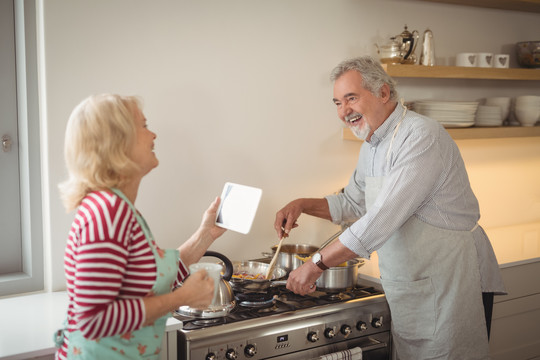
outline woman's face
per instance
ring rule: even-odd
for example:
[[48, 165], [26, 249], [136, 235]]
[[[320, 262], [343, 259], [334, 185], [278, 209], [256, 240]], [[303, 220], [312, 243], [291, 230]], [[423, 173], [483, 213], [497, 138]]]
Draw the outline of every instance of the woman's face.
[[156, 134], [151, 131], [147, 128], [147, 121], [140, 109], [135, 106], [134, 109], [134, 117], [136, 132], [135, 142], [132, 149], [130, 156], [133, 161], [138, 164], [141, 169], [142, 175], [146, 174], [154, 168], [158, 166], [159, 162], [154, 152], [154, 141], [156, 138]]

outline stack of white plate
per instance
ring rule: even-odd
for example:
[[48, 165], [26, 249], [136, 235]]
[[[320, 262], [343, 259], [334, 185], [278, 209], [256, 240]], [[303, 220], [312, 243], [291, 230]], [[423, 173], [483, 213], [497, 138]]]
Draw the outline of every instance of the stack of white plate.
[[415, 111], [438, 121], [445, 127], [469, 127], [475, 125], [475, 116], [479, 103], [474, 101], [446, 101], [425, 100], [414, 102]]
[[497, 106], [487, 106], [479, 105], [477, 111], [475, 121], [475, 125], [483, 127], [491, 127], [502, 126], [503, 120], [501, 107]]

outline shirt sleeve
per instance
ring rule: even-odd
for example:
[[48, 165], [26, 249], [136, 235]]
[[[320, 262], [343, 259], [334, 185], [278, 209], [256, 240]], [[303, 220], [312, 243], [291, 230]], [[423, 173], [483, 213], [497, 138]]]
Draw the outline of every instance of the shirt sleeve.
[[79, 209], [80, 228], [78, 232], [78, 239], [79, 245], [76, 251], [74, 269], [74, 317], [79, 329], [85, 338], [94, 339], [121, 334], [127, 334], [142, 327], [145, 320], [144, 304], [141, 297], [133, 298], [119, 298], [120, 289], [122, 285], [128, 260], [129, 246], [134, 236], [144, 236], [131, 211], [125, 202], [118, 200], [116, 205], [107, 204], [104, 199], [96, 198], [83, 203]]
[[[372, 252], [380, 248], [390, 237], [403, 224], [426, 202], [435, 189], [443, 171], [441, 152], [438, 145], [437, 136], [426, 129], [417, 129], [418, 131], [409, 133], [405, 138], [406, 146], [394, 146], [389, 168], [384, 180], [383, 185], [372, 207], [340, 236], [340, 241], [348, 248], [360, 256], [368, 258]], [[353, 204], [346, 193], [338, 195], [340, 200], [352, 207], [363, 207], [357, 203]], [[368, 165], [359, 163], [359, 168]], [[356, 186], [353, 184], [349, 184], [347, 188]], [[363, 188], [359, 185], [361, 189], [363, 198]]]

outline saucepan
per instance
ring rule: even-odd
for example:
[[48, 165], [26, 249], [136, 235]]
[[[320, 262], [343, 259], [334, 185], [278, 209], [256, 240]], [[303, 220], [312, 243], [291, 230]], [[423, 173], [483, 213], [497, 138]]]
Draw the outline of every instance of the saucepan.
[[346, 261], [346, 262], [335, 267], [331, 267], [323, 272], [322, 274], [316, 282], [317, 289], [326, 292], [339, 292], [352, 289], [356, 286], [358, 274], [358, 268], [364, 264], [364, 259], [358, 258]]

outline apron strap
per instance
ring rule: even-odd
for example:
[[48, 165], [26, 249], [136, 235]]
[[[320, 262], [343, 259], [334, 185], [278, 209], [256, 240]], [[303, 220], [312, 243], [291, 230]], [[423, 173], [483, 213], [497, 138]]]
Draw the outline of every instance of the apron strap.
[[470, 230], [470, 232], [474, 232], [479, 226], [479, 225], [477, 222], [474, 227]]
[[402, 97], [400, 100], [401, 105], [403, 108], [403, 112], [401, 118], [394, 131], [392, 137], [389, 148], [386, 155], [386, 161], [388, 162], [393, 144], [394, 139], [401, 124], [404, 118], [407, 111], [407, 107], [404, 105], [404, 101]]

